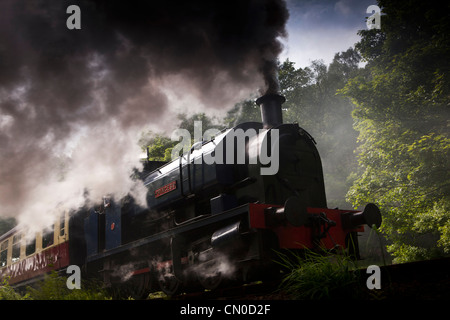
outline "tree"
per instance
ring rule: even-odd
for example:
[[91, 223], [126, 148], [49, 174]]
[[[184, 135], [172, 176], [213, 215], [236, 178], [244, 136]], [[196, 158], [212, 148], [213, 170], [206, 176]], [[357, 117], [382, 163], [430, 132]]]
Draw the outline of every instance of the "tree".
[[392, 243], [388, 249], [399, 261], [423, 259], [450, 253], [450, 177], [448, 163], [450, 156], [450, 139], [448, 127], [450, 88], [450, 66], [448, 60], [450, 53], [448, 10], [441, 3], [416, 1], [380, 0], [379, 4], [383, 12], [381, 30], [360, 31], [362, 40], [355, 46], [367, 63], [365, 69], [348, 82], [342, 93], [352, 98], [355, 105], [353, 114], [360, 144], [358, 151], [361, 170], [347, 197], [356, 206], [373, 201], [381, 206], [384, 220], [382, 230]]
[[201, 122], [203, 131], [209, 129], [222, 129], [223, 125], [217, 119], [208, 117], [205, 113], [197, 113], [189, 116], [185, 114], [179, 114], [178, 117], [180, 123], [178, 127], [181, 129], [185, 129], [189, 131], [192, 137], [194, 138], [195, 131], [194, 127], [196, 122]]
[[[138, 143], [142, 148], [148, 152], [148, 160], [153, 161], [171, 161], [171, 154], [172, 150], [180, 141], [170, 139], [171, 137], [166, 136], [149, 131], [144, 133], [143, 133]], [[185, 114], [179, 114], [178, 117], [179, 123], [178, 128], [188, 130], [191, 135], [191, 145], [195, 142], [194, 139], [195, 135], [194, 128], [195, 122], [198, 121], [202, 123], [202, 131], [214, 128], [219, 130], [222, 126], [216, 123], [215, 119], [209, 117], [203, 113], [196, 113], [189, 117]]]
[[224, 124], [228, 127], [233, 127], [241, 123], [254, 121], [257, 122], [261, 122], [261, 118], [260, 109], [256, 104], [254, 100], [246, 100], [236, 104], [227, 114], [224, 120]]
[[151, 139], [145, 143], [145, 147], [147, 148], [148, 160], [153, 161], [167, 161], [165, 162], [171, 161], [171, 151], [174, 146], [179, 142], [173, 141], [168, 137], [158, 134], [153, 134]]

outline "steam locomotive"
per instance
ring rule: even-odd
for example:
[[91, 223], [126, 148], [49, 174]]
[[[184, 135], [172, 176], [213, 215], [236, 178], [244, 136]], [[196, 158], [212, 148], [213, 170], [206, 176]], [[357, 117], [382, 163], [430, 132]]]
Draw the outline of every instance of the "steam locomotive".
[[127, 295], [144, 296], [151, 291], [162, 291], [171, 296], [180, 291], [199, 287], [215, 289], [229, 279], [249, 281], [279, 274], [279, 265], [275, 263], [278, 252], [320, 248], [328, 250], [342, 249], [359, 256], [357, 232], [363, 231], [363, 224], [380, 227], [381, 215], [376, 205], [369, 203], [363, 211], [327, 209], [321, 160], [313, 138], [296, 124], [282, 124], [282, 105], [286, 98], [277, 94], [267, 94], [255, 101], [261, 108], [262, 122], [247, 122], [221, 132], [213, 138], [195, 145], [176, 159], [168, 163], [148, 162], [142, 178], [148, 190], [147, 198], [148, 208], [139, 207], [131, 197], [120, 199], [105, 197], [102, 204], [94, 208], [85, 208], [74, 214], [61, 216], [50, 231], [37, 234], [32, 244], [21, 239], [21, 231], [14, 229], [0, 237], [0, 276], [11, 276], [10, 283], [24, 286], [53, 269], [64, 271], [70, 264], [82, 267], [84, 277], [99, 277], [107, 287], [128, 288]]

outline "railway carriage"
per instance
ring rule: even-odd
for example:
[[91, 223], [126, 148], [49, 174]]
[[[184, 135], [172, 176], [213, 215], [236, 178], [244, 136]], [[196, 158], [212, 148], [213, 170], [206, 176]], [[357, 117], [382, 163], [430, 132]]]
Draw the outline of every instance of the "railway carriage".
[[72, 224], [69, 228], [69, 214], [64, 211], [51, 227], [41, 231], [32, 233], [17, 227], [4, 234], [0, 238], [0, 275], [2, 278], [9, 277], [9, 284], [25, 286], [32, 283], [41, 278], [47, 273], [54, 270], [64, 270], [70, 264], [80, 260], [77, 257], [79, 250], [75, 243], [70, 241], [70, 234], [73, 229]]

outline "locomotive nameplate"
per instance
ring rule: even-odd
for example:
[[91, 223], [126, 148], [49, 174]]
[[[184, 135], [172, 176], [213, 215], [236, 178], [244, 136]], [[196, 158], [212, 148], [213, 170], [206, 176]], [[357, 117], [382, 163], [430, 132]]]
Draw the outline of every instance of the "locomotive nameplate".
[[161, 197], [163, 195], [176, 189], [177, 188], [176, 181], [177, 180], [173, 181], [156, 190], [155, 191], [155, 198]]

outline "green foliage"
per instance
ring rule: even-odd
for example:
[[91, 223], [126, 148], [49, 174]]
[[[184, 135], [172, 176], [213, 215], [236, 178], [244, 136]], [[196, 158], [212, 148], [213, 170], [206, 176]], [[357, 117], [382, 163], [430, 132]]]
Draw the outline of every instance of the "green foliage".
[[190, 116], [183, 114], [178, 115], [179, 124], [177, 128], [189, 130], [190, 134], [193, 139], [195, 134], [194, 126], [195, 122], [201, 122], [202, 126], [202, 135], [205, 130], [210, 129], [222, 129], [223, 126], [220, 124], [218, 124], [216, 119], [208, 117], [205, 113], [197, 113]]
[[33, 288], [29, 287], [27, 289], [29, 297], [34, 300], [107, 300], [111, 299], [105, 291], [98, 285], [91, 283], [82, 283], [81, 289], [74, 289], [72, 290], [68, 289], [66, 284], [67, 278], [64, 276], [59, 276], [57, 272], [53, 271], [45, 277], [45, 279], [38, 283], [36, 287]]
[[172, 141], [170, 138], [157, 134], [148, 142], [148, 160], [153, 161], [171, 161], [171, 152], [173, 148], [179, 141]]
[[98, 284], [90, 283], [82, 283], [81, 289], [74, 289], [72, 290], [68, 289], [66, 284], [67, 278], [63, 276], [59, 276], [57, 272], [54, 271], [44, 277], [45, 278], [32, 287], [27, 287], [27, 293], [23, 295], [11, 287], [8, 282], [8, 279], [5, 279], [0, 287], [0, 300], [109, 300], [112, 298]]
[[261, 122], [261, 116], [259, 108], [253, 100], [246, 100], [237, 104], [229, 111], [228, 111], [227, 115], [223, 121], [227, 127], [233, 127], [241, 123], [246, 122], [250, 122], [254, 121], [257, 122]]
[[25, 295], [23, 296], [19, 293], [14, 290], [9, 284], [9, 279], [5, 277], [0, 285], [0, 300], [28, 300], [30, 299], [29, 295]]
[[356, 298], [359, 293], [355, 288], [359, 281], [359, 273], [355, 272], [356, 268], [355, 262], [347, 256], [343, 255], [332, 255], [325, 253], [317, 253], [307, 249], [304, 257], [297, 254], [289, 255], [283, 254], [279, 254], [281, 259], [281, 265], [289, 271], [283, 280], [281, 286], [293, 299], [333, 299], [338, 298], [342, 299], [349, 298]]
[[450, 155], [450, 137], [448, 128], [450, 88], [450, 67], [448, 61], [450, 55], [449, 24], [445, 10], [440, 3], [416, 1], [378, 1], [383, 8], [382, 29], [359, 32], [363, 39], [355, 46], [368, 63], [363, 71], [349, 81], [341, 92], [351, 98], [355, 104], [353, 115], [360, 145], [358, 149], [360, 169], [353, 185], [346, 196], [356, 207], [372, 201], [380, 205], [383, 216], [382, 230], [392, 243], [388, 250], [396, 257], [395, 261], [400, 262], [434, 257], [450, 253], [449, 225], [450, 173], [448, 162]]
[[[149, 131], [144, 133], [143, 133], [138, 143], [142, 148], [148, 152], [148, 160], [153, 161], [171, 161], [171, 154], [174, 147], [180, 143], [180, 141], [171, 139], [171, 137], [166, 136]], [[203, 113], [198, 113], [189, 117], [185, 114], [179, 114], [178, 119], [179, 123], [178, 128], [188, 130], [191, 136], [190, 146], [195, 142], [194, 125], [196, 121], [200, 121], [202, 124], [202, 130], [201, 134], [203, 134], [206, 129], [221, 129], [221, 126], [216, 123], [215, 119], [210, 118]]]

